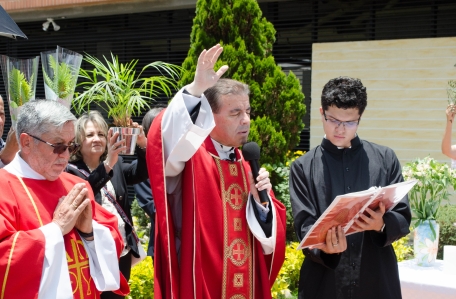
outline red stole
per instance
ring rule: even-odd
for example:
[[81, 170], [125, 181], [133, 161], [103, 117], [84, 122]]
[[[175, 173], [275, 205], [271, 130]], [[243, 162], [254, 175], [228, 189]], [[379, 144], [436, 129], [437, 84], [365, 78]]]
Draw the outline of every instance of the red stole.
[[[247, 174], [250, 169], [247, 163], [243, 161], [234, 163], [220, 160], [209, 137], [187, 163], [182, 174], [183, 199], [182, 204], [182, 231], [178, 233], [181, 239], [180, 262], [178, 260], [174, 244], [175, 231], [165, 189], [163, 152], [160, 128], [162, 113], [155, 120], [149, 132], [147, 158], [150, 179], [156, 205], [155, 282], [155, 298], [227, 298], [271, 298], [270, 289], [284, 260], [285, 238], [285, 208], [273, 198], [273, 203], [276, 209], [277, 233], [276, 252], [267, 256], [263, 255], [260, 243], [253, 238], [247, 225], [245, 208], [248, 192]], [[237, 158], [241, 158], [240, 152], [236, 150]]]
[[246, 173], [241, 161], [231, 162], [221, 160], [214, 153], [213, 143], [210, 139], [206, 139], [205, 147], [210, 150], [217, 168], [220, 180], [221, 200], [221, 207], [223, 211], [223, 248], [224, 254], [223, 258], [222, 283], [222, 294], [221, 298], [253, 298], [253, 276], [249, 274], [253, 273], [253, 260], [252, 253], [253, 239], [246, 220], [246, 205], [248, 198], [248, 183]]
[[[66, 196], [73, 186], [77, 183], [83, 182], [87, 184], [91, 201], [94, 220], [110, 229], [116, 243], [118, 254], [122, 247], [120, 234], [117, 229], [117, 219], [112, 215], [95, 203], [92, 191], [88, 183], [73, 175], [63, 172], [56, 181], [36, 180], [23, 178], [24, 183], [30, 193], [30, 197], [16, 176], [2, 170], [1, 173], [4, 181], [1, 185], [5, 193], [0, 202], [3, 208], [13, 209], [2, 214], [2, 220], [6, 217], [7, 226], [0, 231], [1, 240], [7, 235], [10, 239], [2, 241], [0, 247], [0, 252], [5, 253], [5, 249], [11, 257], [6, 263], [2, 258], [0, 266], [0, 276], [5, 282], [5, 298], [11, 298], [6, 295], [19, 295], [25, 298], [36, 298], [38, 293], [44, 257], [44, 236], [38, 228], [52, 221], [54, 211], [60, 197]], [[64, 236], [64, 241], [71, 283], [73, 290], [73, 298], [99, 298], [100, 293], [97, 289], [90, 275], [89, 260], [81, 239], [78, 233], [74, 229]], [[119, 293], [126, 294], [130, 291], [125, 279], [121, 274], [121, 289]]]

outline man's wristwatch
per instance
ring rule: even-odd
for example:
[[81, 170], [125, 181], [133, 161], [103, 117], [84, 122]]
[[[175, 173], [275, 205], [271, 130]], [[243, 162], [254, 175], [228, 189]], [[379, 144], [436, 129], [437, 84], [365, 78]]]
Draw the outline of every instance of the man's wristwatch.
[[385, 223], [384, 223], [379, 232], [383, 233], [385, 228]]

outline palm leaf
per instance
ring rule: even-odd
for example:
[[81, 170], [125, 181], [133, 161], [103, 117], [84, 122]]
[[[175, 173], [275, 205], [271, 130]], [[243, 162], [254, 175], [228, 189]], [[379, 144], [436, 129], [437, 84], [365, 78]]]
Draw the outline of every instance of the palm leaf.
[[21, 106], [27, 102], [32, 98], [33, 94], [33, 90], [31, 84], [34, 78], [32, 74], [29, 83], [23, 74], [20, 70], [13, 68], [10, 73], [8, 77], [9, 83], [9, 91], [11, 100], [18, 106]]
[[[132, 115], [139, 116], [141, 112], [150, 107], [149, 103], [162, 93], [169, 97], [173, 89], [177, 89], [177, 82], [179, 78], [179, 74], [181, 70], [179, 66], [161, 62], [155, 62], [145, 66], [138, 74], [136, 70], [138, 60], [133, 60], [126, 63], [120, 63], [118, 57], [111, 53], [111, 61], [103, 55], [104, 62], [95, 57], [88, 55], [83, 59], [93, 67], [93, 70], [88, 70], [80, 69], [80, 77], [86, 80], [77, 85], [83, 87], [84, 91], [75, 98], [73, 106], [78, 114], [82, 113], [91, 103], [95, 103], [103, 109], [107, 110], [109, 117], [113, 117], [115, 124], [121, 126], [128, 126], [128, 121]], [[150, 67], [155, 68], [161, 75], [148, 78], [142, 77], [143, 72]]]

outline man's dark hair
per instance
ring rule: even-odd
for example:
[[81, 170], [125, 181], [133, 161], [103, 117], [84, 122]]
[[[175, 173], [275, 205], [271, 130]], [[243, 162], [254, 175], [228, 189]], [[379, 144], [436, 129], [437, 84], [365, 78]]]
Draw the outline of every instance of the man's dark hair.
[[142, 123], [143, 128], [145, 135], [146, 136], [147, 136], [149, 129], [152, 123], [155, 118], [165, 107], [164, 105], [157, 105], [157, 106], [149, 110], [143, 118]]
[[360, 80], [355, 78], [347, 77], [339, 77], [330, 80], [324, 87], [322, 92], [321, 101], [321, 105], [324, 111], [328, 110], [329, 107], [334, 105], [338, 108], [346, 109], [353, 108], [357, 108], [359, 111], [359, 115], [362, 115], [367, 105], [367, 96], [366, 89]]
[[220, 108], [220, 104], [219, 102], [220, 96], [229, 94], [236, 95], [249, 95], [250, 91], [249, 86], [241, 82], [232, 79], [220, 78], [215, 85], [207, 89], [204, 94], [208, 101], [211, 107], [213, 113], [219, 113]]

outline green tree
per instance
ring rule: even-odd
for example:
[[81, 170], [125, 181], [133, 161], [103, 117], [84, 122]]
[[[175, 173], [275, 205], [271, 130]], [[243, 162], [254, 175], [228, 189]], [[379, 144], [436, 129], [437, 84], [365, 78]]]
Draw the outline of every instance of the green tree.
[[257, 142], [262, 150], [261, 163], [285, 162], [287, 152], [299, 144], [299, 134], [304, 126], [302, 119], [307, 110], [303, 102], [304, 97], [299, 81], [293, 73], [286, 75], [276, 63], [272, 54], [272, 47], [275, 40], [275, 30], [272, 24], [264, 18], [256, 0], [198, 0], [191, 35], [191, 46], [187, 57], [182, 66], [186, 71], [181, 80], [182, 85], [190, 83], [193, 79], [199, 53], [219, 43], [225, 48], [216, 65], [216, 69], [225, 64], [231, 68], [223, 76], [243, 82], [249, 85], [251, 92], [250, 99], [252, 110], [250, 140]]

